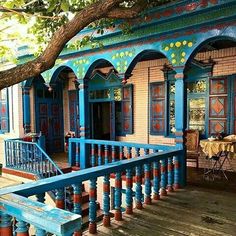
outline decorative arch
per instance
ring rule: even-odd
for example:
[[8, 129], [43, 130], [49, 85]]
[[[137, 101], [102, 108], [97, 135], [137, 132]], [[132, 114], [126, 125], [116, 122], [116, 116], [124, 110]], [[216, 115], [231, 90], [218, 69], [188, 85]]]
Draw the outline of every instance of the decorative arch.
[[85, 77], [87, 78], [91, 77], [92, 74], [94, 69], [100, 65], [104, 64], [108, 64], [112, 67], [114, 68], [114, 66], [111, 61], [103, 58], [99, 59], [98, 59], [92, 62], [89, 66], [86, 72]]
[[52, 72], [50, 83], [49, 81], [49, 84], [55, 84], [57, 82], [59, 74], [65, 69], [68, 68], [72, 70], [73, 71], [71, 67], [67, 65], [63, 65], [58, 67]]
[[236, 36], [234, 37], [227, 35], [217, 35], [207, 38], [203, 38], [199, 43], [194, 46], [192, 51], [188, 56], [186, 59], [186, 63], [184, 64], [188, 64], [195, 56], [203, 46], [208, 44], [209, 42], [213, 42], [221, 40], [228, 40], [235, 41], [236, 43]]
[[161, 54], [162, 55], [168, 59], [163, 53], [157, 50], [153, 49], [146, 49], [148, 50], [143, 50], [136, 55], [128, 66], [128, 67], [125, 73], [128, 75], [131, 74], [132, 71], [136, 65], [142, 58], [151, 53]]

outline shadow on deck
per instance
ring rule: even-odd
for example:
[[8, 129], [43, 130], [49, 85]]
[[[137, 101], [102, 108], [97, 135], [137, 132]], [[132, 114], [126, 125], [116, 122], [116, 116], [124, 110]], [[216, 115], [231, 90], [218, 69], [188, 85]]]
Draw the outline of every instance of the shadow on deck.
[[[171, 193], [166, 197], [162, 198], [163, 200], [153, 202], [153, 204], [149, 206], [145, 205], [143, 210], [139, 210], [135, 209], [133, 215], [124, 214], [123, 221], [119, 222], [113, 220], [111, 228], [106, 228], [101, 225], [98, 226], [98, 234], [103, 236], [112, 235], [123, 236], [121, 235], [138, 236], [157, 236], [171, 235], [175, 236], [180, 235], [200, 235], [204, 236], [229, 235], [235, 235], [236, 225], [236, 204], [234, 204], [236, 196], [236, 193], [225, 193], [224, 191], [208, 190], [204, 188], [189, 186], [186, 189]], [[87, 231], [84, 235], [90, 235]]]

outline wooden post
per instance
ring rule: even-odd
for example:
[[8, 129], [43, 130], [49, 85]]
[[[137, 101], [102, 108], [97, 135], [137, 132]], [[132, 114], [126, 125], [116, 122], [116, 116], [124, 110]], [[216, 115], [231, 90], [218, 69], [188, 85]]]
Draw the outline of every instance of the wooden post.
[[180, 188], [179, 179], [179, 161], [178, 156], [174, 156], [174, 189], [176, 190]]
[[103, 225], [106, 227], [110, 226], [110, 179], [109, 175], [105, 175], [104, 177], [103, 186], [103, 208], [104, 212], [103, 221]]
[[[80, 183], [76, 184], [73, 185], [73, 190], [74, 194], [73, 197], [74, 209], [74, 213], [77, 214], [82, 215], [82, 184]], [[82, 231], [81, 229], [74, 231], [74, 236], [80, 236], [82, 235]]]
[[159, 182], [160, 168], [159, 162], [154, 162], [153, 165], [153, 194], [154, 192], [153, 198], [154, 200], [158, 200], [160, 199], [159, 190], [160, 186]]
[[[151, 203], [151, 168], [150, 164], [146, 164], [144, 165], [145, 177], [145, 204], [150, 205]], [[149, 152], [146, 148], [144, 151], [146, 156], [147, 154], [148, 156]]]
[[97, 232], [97, 227], [96, 220], [97, 212], [96, 214], [97, 209], [96, 198], [97, 192], [96, 194], [97, 189], [96, 185], [97, 185], [96, 179], [91, 179], [90, 182], [89, 199], [89, 233], [94, 234], [98, 233]]
[[161, 160], [161, 193], [160, 191], [161, 196], [165, 196], [167, 195], [166, 188], [166, 162], [163, 158], [163, 160]]
[[142, 203], [142, 170], [141, 166], [137, 166], [136, 169], [136, 190], [135, 195], [136, 203], [136, 207], [137, 209], [141, 209], [143, 208]]
[[88, 168], [89, 166], [89, 156], [86, 143], [82, 141], [85, 140], [88, 136], [89, 138], [89, 123], [88, 110], [89, 112], [88, 100], [87, 87], [85, 79], [79, 79], [78, 84], [79, 82], [79, 98], [80, 124], [80, 140], [81, 138], [80, 147], [80, 168], [83, 169]]
[[[176, 72], [175, 79], [176, 79], [175, 84], [175, 114], [175, 126], [176, 130], [175, 135], [176, 146], [181, 149], [185, 150], [184, 139], [184, 131], [186, 127], [186, 114], [187, 106], [186, 91], [184, 77], [184, 67], [173, 67]], [[180, 176], [179, 183], [182, 187], [186, 185], [186, 159], [184, 155], [185, 152], [183, 152], [183, 156], [179, 160], [181, 171]]]
[[55, 200], [56, 204], [56, 207], [62, 209], [66, 208], [65, 207], [64, 194], [64, 189], [57, 189], [56, 192], [56, 202]]
[[132, 175], [132, 171], [131, 169], [127, 169], [126, 172], [126, 213], [128, 214], [132, 214], [133, 212], [133, 193], [132, 189], [133, 183]]
[[173, 186], [172, 188], [173, 182], [173, 165], [172, 160], [173, 160], [171, 156], [169, 159], [168, 157], [168, 168], [167, 166], [168, 172], [168, 181], [167, 188], [168, 192], [174, 191], [173, 190]]
[[12, 236], [12, 218], [11, 216], [4, 213], [0, 211], [0, 235], [5, 236]]
[[25, 133], [29, 133], [31, 130], [30, 112], [30, 92], [29, 94], [30, 87], [24, 87], [22, 88], [23, 100], [23, 121], [24, 131]]
[[[46, 231], [40, 228], [36, 227], [36, 235], [39, 236], [46, 236], [47, 235]], [[37, 194], [36, 197], [37, 201], [43, 203], [45, 202], [45, 194], [44, 193], [42, 194]]]
[[16, 236], [29, 236], [28, 230], [28, 226], [26, 222], [19, 220], [18, 221], [16, 225], [17, 227], [16, 232]]
[[122, 186], [121, 173], [116, 173], [115, 182], [115, 197], [114, 195], [115, 199], [115, 220], [119, 221], [122, 220], [121, 203], [122, 205], [122, 194], [121, 192]]

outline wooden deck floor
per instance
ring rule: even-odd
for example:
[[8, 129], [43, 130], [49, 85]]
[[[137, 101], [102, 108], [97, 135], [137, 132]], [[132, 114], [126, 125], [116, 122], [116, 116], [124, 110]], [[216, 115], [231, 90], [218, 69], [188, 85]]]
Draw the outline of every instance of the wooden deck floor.
[[[112, 225], [110, 228], [106, 228], [101, 225], [98, 228], [98, 235], [105, 236], [110, 236], [114, 235], [121, 236], [125, 235], [132, 236], [155, 236], [174, 235], [172, 236], [184, 235], [195, 236], [199, 235], [206, 236], [229, 235], [236, 236], [236, 194], [228, 192], [212, 190], [208, 190], [204, 188], [194, 187], [187, 187], [186, 189], [180, 190], [176, 193], [172, 193], [168, 196], [157, 202], [153, 202], [153, 204], [149, 206], [145, 206], [145, 209], [141, 211], [135, 209], [135, 212], [132, 216], [124, 215], [124, 220], [120, 222], [112, 221]], [[84, 235], [90, 235], [87, 231]]]

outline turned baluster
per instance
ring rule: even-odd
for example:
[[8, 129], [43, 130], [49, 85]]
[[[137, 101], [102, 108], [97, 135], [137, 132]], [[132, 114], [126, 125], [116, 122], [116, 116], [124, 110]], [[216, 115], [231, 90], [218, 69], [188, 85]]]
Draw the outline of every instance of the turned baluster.
[[136, 203], [136, 207], [137, 209], [141, 209], [143, 208], [142, 203], [142, 168], [141, 166], [137, 166], [136, 169], [136, 190], [135, 195]]
[[131, 169], [127, 169], [126, 172], [126, 213], [128, 214], [132, 214], [133, 212], [133, 193], [132, 189], [133, 183], [132, 175], [132, 171]]
[[115, 220], [119, 221], [122, 220], [122, 213], [121, 209], [122, 199], [122, 191], [121, 193], [122, 188], [122, 184], [121, 173], [116, 173], [115, 182], [115, 192], [114, 196], [115, 200]]
[[168, 192], [174, 191], [173, 190], [173, 186], [172, 188], [173, 182], [173, 164], [172, 159], [173, 161], [172, 157], [169, 157], [168, 160], [168, 181], [167, 188]]
[[98, 233], [97, 232], [97, 226], [96, 222], [97, 212], [97, 202], [96, 204], [97, 195], [96, 190], [97, 192], [97, 180], [95, 179], [91, 179], [90, 182], [89, 199], [89, 233], [94, 234]]
[[159, 160], [158, 162], [154, 162], [153, 165], [153, 199], [155, 200], [159, 200], [160, 198], [159, 192], [160, 186], [160, 182], [159, 184], [160, 180], [159, 178], [160, 172], [160, 167]]
[[103, 186], [103, 209], [104, 213], [103, 220], [103, 225], [106, 227], [110, 226], [110, 179], [109, 175], [105, 175], [104, 177]]
[[165, 160], [161, 160], [161, 193], [160, 191], [161, 196], [165, 196], [167, 195], [166, 186], [167, 182], [166, 184], [167, 180], [166, 182], [166, 162]]

